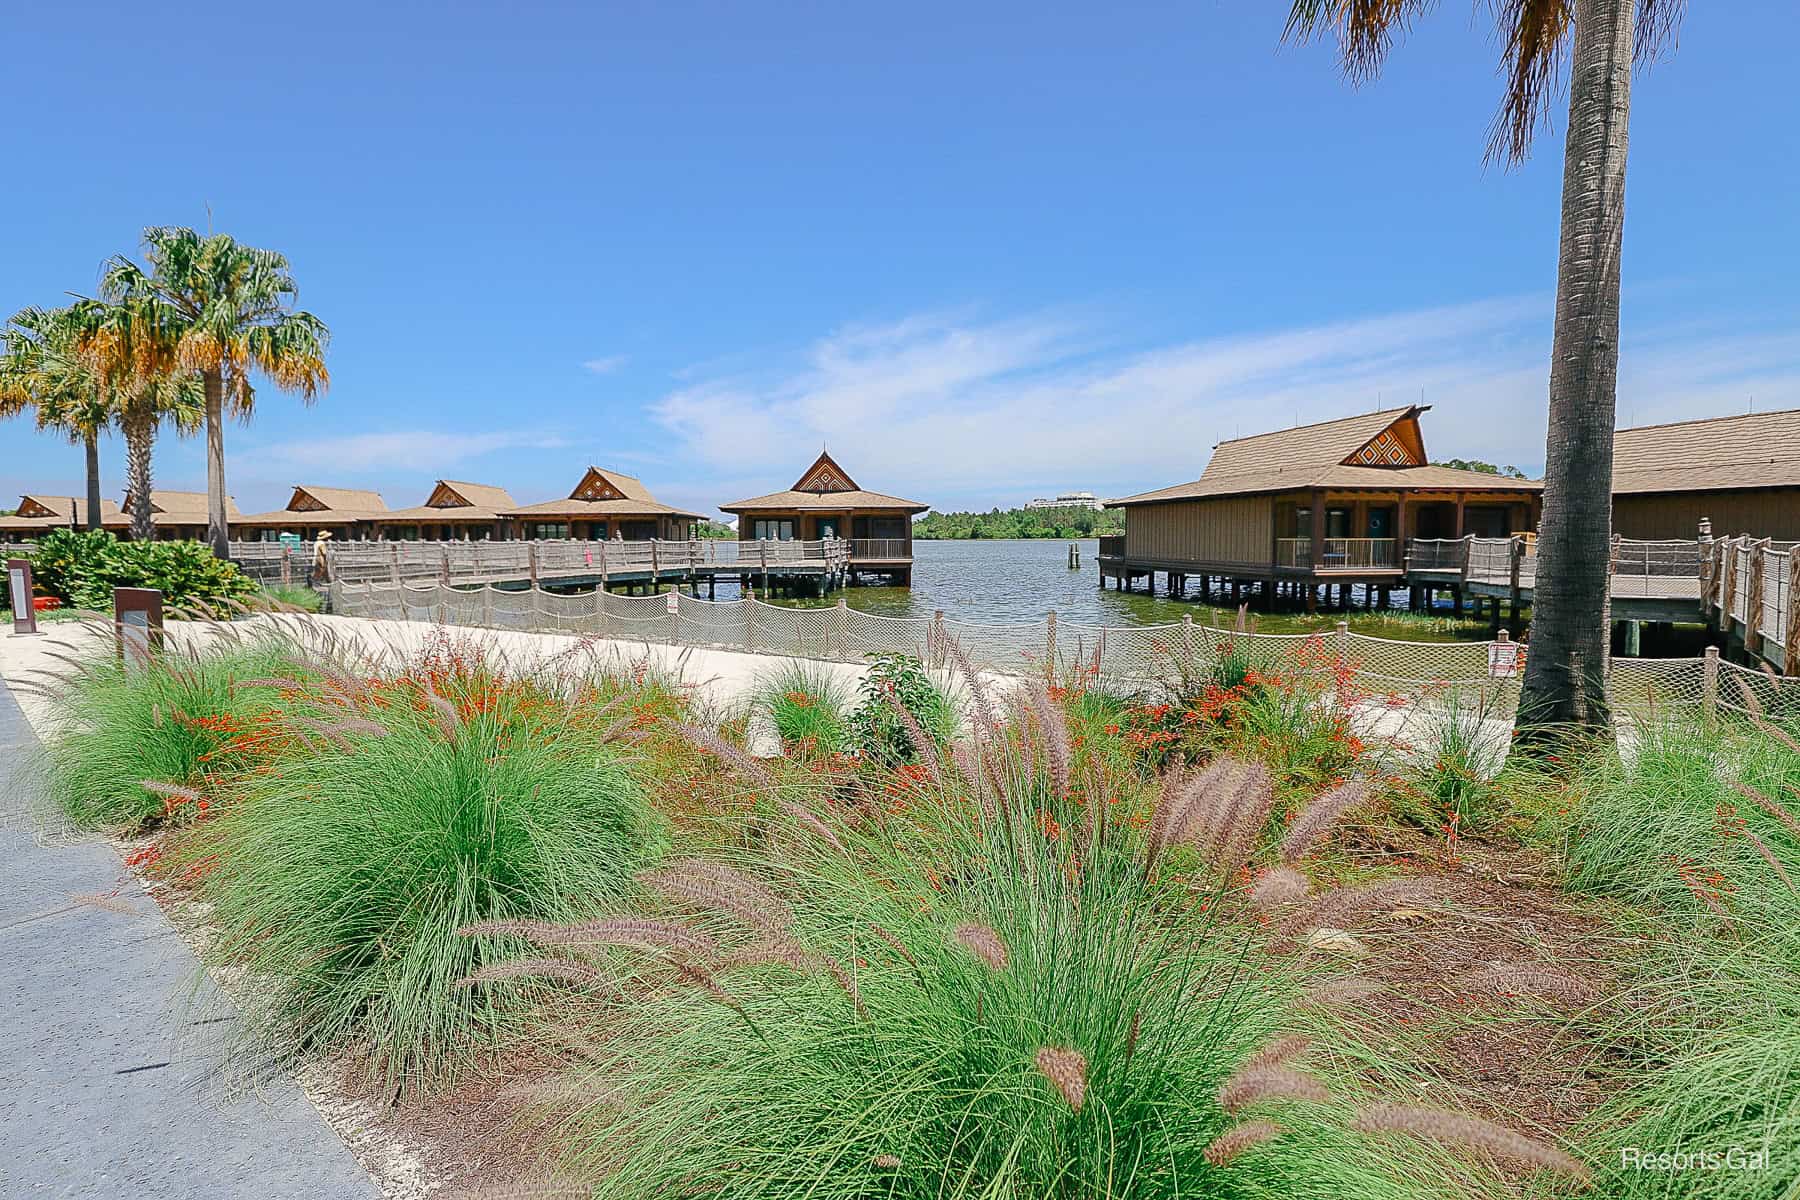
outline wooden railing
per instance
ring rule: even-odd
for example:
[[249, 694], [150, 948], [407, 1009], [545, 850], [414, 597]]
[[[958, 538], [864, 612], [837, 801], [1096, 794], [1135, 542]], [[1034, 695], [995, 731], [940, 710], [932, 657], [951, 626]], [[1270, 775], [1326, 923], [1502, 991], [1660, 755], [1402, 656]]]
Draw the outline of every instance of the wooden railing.
[[830, 573], [842, 572], [849, 564], [849, 543], [837, 538], [818, 541], [730, 541], [726, 540], [642, 541], [562, 539], [521, 541], [438, 541], [326, 542], [329, 576], [343, 582], [436, 580], [448, 582], [514, 579], [524, 581], [559, 577], [651, 574], [657, 578], [709, 568], [739, 568], [750, 572], [811, 563]]
[[879, 539], [860, 538], [850, 540], [850, 560], [876, 560], [883, 561], [910, 560], [912, 556], [912, 546], [909, 538], [891, 538]]
[[1397, 540], [1389, 538], [1322, 538], [1320, 560], [1315, 564], [1312, 558], [1311, 538], [1277, 538], [1275, 564], [1277, 568], [1294, 569], [1314, 568], [1321, 571], [1348, 570], [1388, 570], [1398, 567]]

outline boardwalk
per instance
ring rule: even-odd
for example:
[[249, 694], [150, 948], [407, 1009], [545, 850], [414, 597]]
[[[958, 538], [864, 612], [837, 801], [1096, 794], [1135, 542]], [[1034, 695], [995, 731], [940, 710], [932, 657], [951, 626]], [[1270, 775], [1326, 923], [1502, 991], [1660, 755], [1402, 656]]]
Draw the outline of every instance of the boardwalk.
[[739, 541], [726, 540], [648, 541], [566, 539], [521, 541], [428, 541], [324, 542], [324, 571], [316, 570], [315, 545], [291, 549], [269, 542], [233, 543], [232, 557], [246, 570], [264, 580], [360, 583], [446, 583], [458, 586], [498, 585], [591, 586], [650, 589], [670, 585], [712, 592], [721, 577], [765, 588], [827, 592], [845, 584], [852, 561], [852, 544], [844, 539]]

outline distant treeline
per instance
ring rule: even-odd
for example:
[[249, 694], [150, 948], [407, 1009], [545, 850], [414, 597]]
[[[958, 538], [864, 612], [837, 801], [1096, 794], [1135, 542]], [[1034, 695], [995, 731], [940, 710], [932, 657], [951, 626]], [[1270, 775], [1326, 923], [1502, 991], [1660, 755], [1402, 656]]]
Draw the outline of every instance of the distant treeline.
[[730, 540], [737, 538], [737, 531], [733, 526], [708, 519], [702, 519], [695, 524], [693, 535], [696, 539], [711, 540]]
[[997, 508], [986, 513], [954, 512], [931, 512], [913, 523], [913, 532], [915, 539], [960, 539], [1083, 538], [1124, 533], [1123, 513], [1115, 510], [1099, 511], [1084, 508], [1018, 509], [1002, 510]]

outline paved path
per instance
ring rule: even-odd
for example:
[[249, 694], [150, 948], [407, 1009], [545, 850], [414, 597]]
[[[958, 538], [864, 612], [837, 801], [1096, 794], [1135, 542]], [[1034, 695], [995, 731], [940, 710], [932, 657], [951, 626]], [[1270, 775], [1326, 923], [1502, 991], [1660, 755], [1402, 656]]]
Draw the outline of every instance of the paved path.
[[379, 1195], [368, 1176], [291, 1081], [279, 1079], [255, 1095], [228, 1093], [214, 1077], [216, 1048], [231, 1019], [215, 992], [192, 997], [199, 967], [187, 946], [135, 881], [127, 881], [115, 897], [137, 915], [72, 901], [74, 895], [111, 893], [123, 874], [117, 854], [101, 841], [39, 845], [31, 816], [37, 789], [29, 768], [38, 741], [9, 690], [0, 686], [0, 1198], [80, 1197], [84, 1200], [349, 1200]]

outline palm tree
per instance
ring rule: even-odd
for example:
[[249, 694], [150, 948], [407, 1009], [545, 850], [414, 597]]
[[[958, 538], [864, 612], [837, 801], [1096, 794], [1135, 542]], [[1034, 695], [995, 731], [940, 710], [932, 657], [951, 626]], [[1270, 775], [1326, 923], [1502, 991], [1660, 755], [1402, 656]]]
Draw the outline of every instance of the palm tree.
[[151, 493], [153, 485], [152, 451], [159, 424], [169, 419], [183, 436], [199, 430], [204, 420], [204, 389], [199, 373], [181, 368], [173, 361], [170, 342], [155, 323], [156, 308], [140, 298], [117, 303], [83, 300], [73, 307], [80, 325], [80, 349], [83, 360], [107, 390], [126, 443], [130, 530], [134, 540], [154, 539]]
[[97, 439], [118, 415], [105, 384], [80, 354], [83, 322], [75, 306], [53, 309], [29, 307], [13, 315], [4, 332], [4, 349], [0, 353], [0, 417], [10, 417], [32, 408], [39, 430], [57, 430], [84, 448], [86, 477], [86, 529], [97, 530], [101, 524], [101, 488]]
[[140, 335], [157, 346], [146, 360], [169, 359], [179, 370], [196, 372], [201, 379], [207, 450], [208, 540], [219, 557], [229, 553], [222, 427], [225, 409], [246, 420], [253, 410], [252, 372], [259, 372], [283, 391], [296, 392], [309, 404], [330, 383], [323, 356], [330, 334], [320, 319], [292, 306], [298, 292], [285, 257], [274, 251], [244, 246], [225, 234], [203, 236], [186, 227], [151, 227], [144, 231], [146, 270], [124, 256], [112, 260], [102, 274], [101, 295], [130, 309]]
[[[1504, 93], [1489, 136], [1488, 157], [1515, 164], [1527, 154], [1537, 127], [1548, 116], [1564, 64], [1571, 66], [1550, 388], [1543, 517], [1539, 534], [1531, 646], [1517, 720], [1521, 733], [1537, 741], [1558, 731], [1608, 729], [1611, 719], [1605, 690], [1610, 640], [1610, 560], [1612, 460], [1618, 355], [1621, 249], [1630, 88], [1634, 61], [1653, 60], [1668, 42], [1686, 0], [1491, 0], [1503, 48]], [[1344, 73], [1359, 83], [1375, 77], [1393, 43], [1435, 0], [1293, 0], [1286, 37], [1303, 39], [1328, 33], [1336, 38]]]

